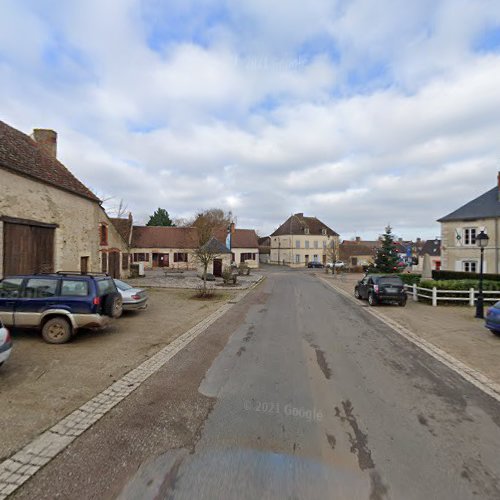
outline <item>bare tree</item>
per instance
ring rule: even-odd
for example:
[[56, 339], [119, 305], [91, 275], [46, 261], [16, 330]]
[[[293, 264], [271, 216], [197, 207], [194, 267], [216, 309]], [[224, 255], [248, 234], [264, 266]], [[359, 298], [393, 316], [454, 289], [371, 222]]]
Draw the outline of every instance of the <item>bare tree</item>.
[[214, 259], [218, 257], [220, 253], [218, 246], [219, 242], [212, 237], [208, 240], [201, 244], [202, 238], [199, 238], [200, 243], [198, 247], [194, 250], [194, 254], [195, 258], [201, 265], [203, 269], [203, 286], [202, 295], [203, 297], [207, 296], [207, 276], [208, 266], [212, 263]]
[[191, 225], [197, 228], [201, 245], [203, 245], [210, 240], [218, 229], [227, 228], [231, 223], [235, 223], [235, 219], [231, 211], [225, 213], [222, 209], [212, 208], [197, 214]]
[[332, 262], [332, 274], [336, 275], [337, 271], [336, 262], [340, 260], [340, 247], [339, 242], [334, 239], [328, 243], [326, 250], [327, 262]]

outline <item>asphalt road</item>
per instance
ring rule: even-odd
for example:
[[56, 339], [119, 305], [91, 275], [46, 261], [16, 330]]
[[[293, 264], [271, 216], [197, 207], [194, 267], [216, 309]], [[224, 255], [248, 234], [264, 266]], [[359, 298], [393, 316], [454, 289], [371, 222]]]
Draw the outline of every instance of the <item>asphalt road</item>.
[[264, 284], [234, 308], [127, 399], [44, 468], [16, 494], [16, 498], [79, 498], [272, 499], [439, 499], [500, 498], [500, 405], [341, 295], [326, 286], [310, 272], [300, 271], [270, 271]]

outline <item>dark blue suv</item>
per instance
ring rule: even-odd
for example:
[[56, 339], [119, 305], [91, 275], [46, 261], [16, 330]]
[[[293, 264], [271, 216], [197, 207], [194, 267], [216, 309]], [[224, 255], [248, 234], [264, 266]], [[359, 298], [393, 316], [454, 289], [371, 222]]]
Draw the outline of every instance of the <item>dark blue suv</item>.
[[22, 328], [40, 328], [44, 340], [49, 343], [59, 344], [69, 341], [78, 328], [102, 327], [107, 325], [111, 319], [119, 317], [122, 312], [122, 300], [113, 279], [105, 274], [84, 274], [77, 272], [59, 272], [52, 274], [40, 274], [5, 277], [0, 283], [0, 319], [7, 327]]

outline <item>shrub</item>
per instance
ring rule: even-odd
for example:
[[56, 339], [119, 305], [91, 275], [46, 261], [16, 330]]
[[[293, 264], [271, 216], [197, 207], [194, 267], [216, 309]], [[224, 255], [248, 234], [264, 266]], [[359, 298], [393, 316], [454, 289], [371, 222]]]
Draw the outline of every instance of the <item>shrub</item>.
[[[445, 271], [441, 270], [439, 271], [432, 271], [433, 279], [438, 281], [441, 280], [479, 280], [479, 273], [474, 273], [455, 271]], [[490, 281], [500, 281], [500, 274], [488, 274], [484, 273], [484, 279]]]
[[[420, 286], [424, 288], [431, 288], [435, 287], [440, 290], [448, 290], [467, 291], [471, 288], [478, 289], [480, 281], [472, 279], [455, 279], [453, 280], [424, 280], [420, 282]], [[486, 291], [500, 291], [500, 281], [495, 281], [485, 280], [483, 283], [483, 289]]]
[[231, 268], [227, 266], [223, 269], [222, 273], [222, 277], [224, 282], [224, 284], [228, 284], [232, 279], [233, 274]]
[[246, 264], [247, 263], [241, 262], [238, 267], [238, 274], [241, 275], [250, 275], [250, 267]]

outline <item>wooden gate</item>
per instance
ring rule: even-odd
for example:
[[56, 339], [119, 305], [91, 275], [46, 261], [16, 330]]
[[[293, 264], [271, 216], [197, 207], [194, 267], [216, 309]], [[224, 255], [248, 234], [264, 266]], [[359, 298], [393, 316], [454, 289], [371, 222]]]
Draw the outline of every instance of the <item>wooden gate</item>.
[[54, 227], [39, 226], [28, 223], [13, 223], [4, 221], [4, 253], [3, 272], [4, 276], [20, 274], [29, 274], [47, 272], [54, 272]]
[[116, 278], [120, 278], [120, 252], [118, 251], [111, 251], [108, 255], [108, 272], [111, 277]]

